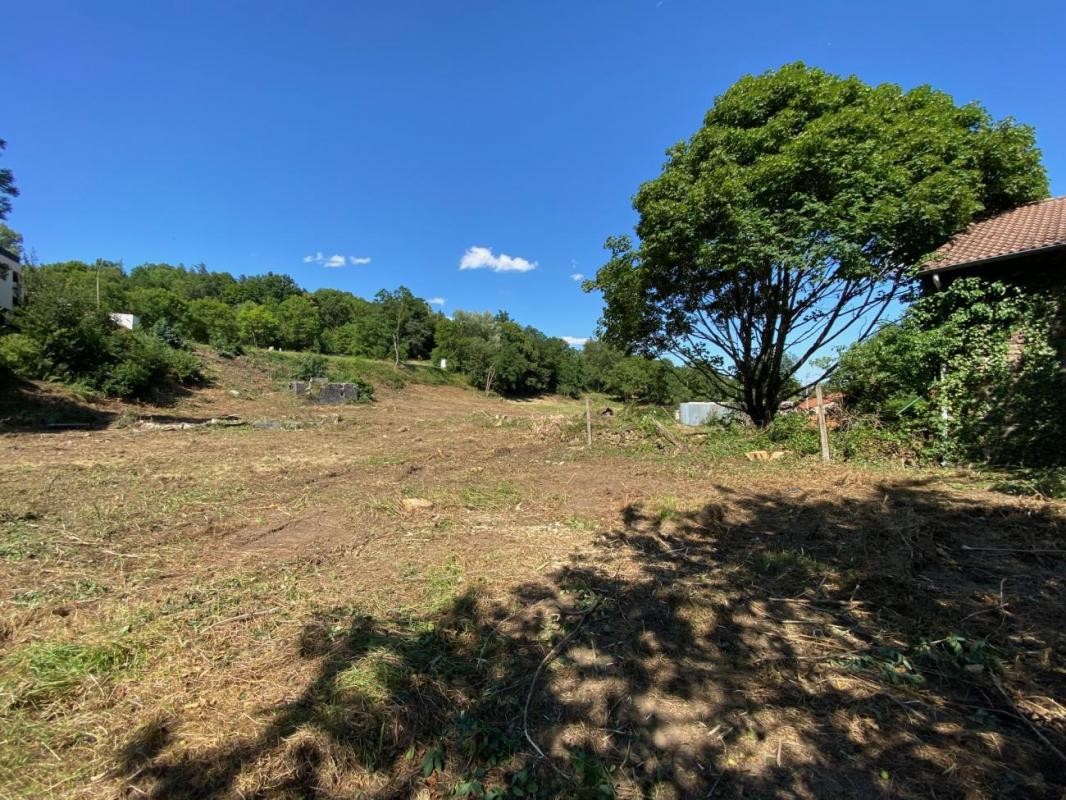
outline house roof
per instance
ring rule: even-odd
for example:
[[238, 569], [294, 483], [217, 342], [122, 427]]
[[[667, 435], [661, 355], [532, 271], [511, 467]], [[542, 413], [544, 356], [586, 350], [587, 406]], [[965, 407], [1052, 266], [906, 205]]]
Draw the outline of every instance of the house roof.
[[[816, 397], [808, 397], [796, 405], [796, 409], [802, 411], [809, 411], [816, 410], [818, 402]], [[839, 403], [843, 401], [844, 397], [843, 393], [828, 393], [823, 398], [823, 405], [828, 407]]]
[[1008, 258], [1057, 247], [1066, 247], [1066, 196], [1027, 204], [987, 219], [972, 224], [937, 250], [929, 261], [921, 267], [921, 272], [934, 272]]
[[19, 259], [17, 255], [1, 247], [0, 248], [0, 256], [18, 265]]

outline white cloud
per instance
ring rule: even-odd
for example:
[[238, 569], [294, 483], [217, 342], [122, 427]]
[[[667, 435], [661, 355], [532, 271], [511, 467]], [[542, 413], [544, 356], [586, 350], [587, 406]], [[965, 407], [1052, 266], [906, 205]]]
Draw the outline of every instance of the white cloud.
[[578, 346], [576, 347], [584, 346], [589, 341], [589, 337], [584, 337], [562, 336], [561, 339], [569, 345], [573, 347]]
[[576, 272], [569, 275], [570, 279], [574, 281], [582, 281], [585, 279], [585, 275], [579, 272]]
[[303, 263], [316, 263], [326, 268], [340, 268], [345, 266], [349, 263], [353, 265], [365, 265], [370, 263], [371, 259], [368, 257], [345, 256], [341, 254], [335, 254], [328, 256], [324, 255], [321, 251], [303, 257]]
[[521, 257], [515, 257], [502, 253], [498, 256], [493, 254], [491, 248], [476, 246], [472, 246], [465, 252], [460, 262], [460, 270], [487, 268], [497, 272], [527, 272], [537, 268], [538, 264]]
[[441, 297], [437, 296], [437, 297], [428, 298], [427, 303], [431, 305], [438, 305], [442, 307], [446, 304], [446, 298]]

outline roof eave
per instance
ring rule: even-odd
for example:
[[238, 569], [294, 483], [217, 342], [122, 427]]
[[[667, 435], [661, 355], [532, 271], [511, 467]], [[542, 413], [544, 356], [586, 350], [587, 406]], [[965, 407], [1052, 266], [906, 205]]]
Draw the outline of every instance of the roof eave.
[[989, 257], [982, 259], [939, 267], [934, 262], [919, 269], [917, 275], [922, 276], [936, 273], [951, 272], [963, 269], [976, 267], [1037, 254], [1053, 252], [1057, 250], [1066, 250], [1066, 242]]

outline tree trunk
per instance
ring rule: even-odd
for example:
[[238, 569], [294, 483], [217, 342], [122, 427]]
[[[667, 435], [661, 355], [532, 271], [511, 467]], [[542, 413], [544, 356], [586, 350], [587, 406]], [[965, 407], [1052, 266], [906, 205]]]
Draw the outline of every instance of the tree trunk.
[[772, 421], [778, 410], [778, 402], [776, 397], [768, 397], [759, 392], [754, 395], [746, 397], [744, 403], [744, 408], [754, 425], [760, 428], [768, 426]]

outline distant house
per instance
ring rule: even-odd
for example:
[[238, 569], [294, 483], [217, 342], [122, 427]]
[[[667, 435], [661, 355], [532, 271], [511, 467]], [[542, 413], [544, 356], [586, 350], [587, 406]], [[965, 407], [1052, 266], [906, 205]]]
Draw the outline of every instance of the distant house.
[[110, 313], [109, 317], [114, 324], [125, 329], [132, 330], [139, 325], [140, 321], [138, 316], [128, 313]]
[[936, 251], [931, 259], [920, 268], [919, 277], [926, 291], [944, 288], [957, 277], [971, 276], [1011, 283], [1033, 289], [1061, 289], [1066, 287], [1066, 196], [1027, 204], [972, 224]]
[[23, 297], [21, 265], [17, 256], [6, 249], [0, 248], [0, 309], [10, 311]]

